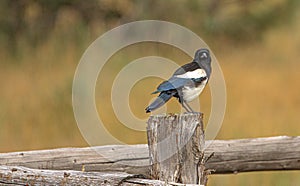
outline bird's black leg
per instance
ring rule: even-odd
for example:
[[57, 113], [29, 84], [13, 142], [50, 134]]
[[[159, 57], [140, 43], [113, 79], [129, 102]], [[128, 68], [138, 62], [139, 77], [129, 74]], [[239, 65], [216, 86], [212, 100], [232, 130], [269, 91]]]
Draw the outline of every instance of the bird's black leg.
[[186, 101], [184, 101], [182, 97], [182, 93], [178, 92], [176, 96], [174, 97], [177, 97], [179, 102], [188, 113], [193, 113], [194, 112], [192, 108], [188, 105]]
[[190, 108], [187, 108], [184, 104], [184, 102], [181, 96], [177, 95], [178, 100], [179, 102], [182, 106], [187, 112], [192, 112], [188, 109]]
[[192, 111], [191, 110], [185, 106], [184, 102], [181, 103], [184, 108], [188, 113]]
[[[186, 101], [185, 102], [184, 100], [182, 104], [187, 111], [190, 112], [194, 113], [193, 109], [190, 107]], [[188, 111], [184, 105], [184, 104], [188, 107], [189, 111]]]
[[194, 112], [192, 108], [186, 103], [188, 102], [183, 101], [179, 102], [181, 103], [185, 110], [189, 113], [193, 113]]

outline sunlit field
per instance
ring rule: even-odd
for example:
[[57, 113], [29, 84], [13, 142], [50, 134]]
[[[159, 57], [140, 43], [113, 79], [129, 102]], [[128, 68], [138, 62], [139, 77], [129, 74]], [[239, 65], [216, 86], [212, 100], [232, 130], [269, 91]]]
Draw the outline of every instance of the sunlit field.
[[[85, 50], [96, 38], [106, 31], [98, 25], [93, 34], [88, 34], [88, 29], [77, 30], [79, 41], [73, 42], [68, 39], [64, 42], [65, 35], [56, 30], [42, 45], [32, 48], [20, 41], [18, 47], [21, 52], [15, 55], [7, 52], [2, 48], [0, 52], [1, 57], [0, 70], [0, 152], [4, 152], [63, 147], [84, 147], [88, 145], [79, 130], [73, 115], [72, 104], [72, 83], [77, 64]], [[300, 13], [293, 22], [284, 26], [279, 26], [264, 33], [260, 39], [246, 44], [234, 44], [225, 40], [217, 41], [210, 38], [206, 40], [219, 62], [223, 71], [227, 90], [227, 107], [223, 124], [216, 139], [231, 139], [264, 137], [281, 135], [300, 136], [299, 122], [300, 118], [300, 98], [299, 94], [300, 82], [300, 34]], [[130, 130], [122, 124], [114, 114], [111, 103], [111, 86], [116, 76], [125, 65], [138, 58], [150, 55], [162, 56], [171, 59], [181, 66], [192, 59], [179, 50], [166, 45], [149, 43], [143, 43], [130, 46], [115, 54], [104, 67], [99, 76], [96, 87], [96, 104], [99, 114], [108, 130], [114, 137], [127, 144], [146, 143], [146, 132]], [[266, 172], [244, 173], [233, 175], [211, 175], [209, 181], [209, 186], [218, 185], [300, 185], [300, 171], [284, 171], [282, 172]], [[145, 120], [150, 116], [143, 111], [154, 95], [150, 94], [163, 79], [153, 77], [140, 80], [131, 91], [129, 99], [130, 106], [136, 117]], [[210, 91], [208, 86], [200, 97], [201, 109], [207, 122], [210, 112]], [[180, 112], [180, 106], [174, 98], [167, 105], [168, 112]], [[174, 72], [170, 71], [170, 75]]]

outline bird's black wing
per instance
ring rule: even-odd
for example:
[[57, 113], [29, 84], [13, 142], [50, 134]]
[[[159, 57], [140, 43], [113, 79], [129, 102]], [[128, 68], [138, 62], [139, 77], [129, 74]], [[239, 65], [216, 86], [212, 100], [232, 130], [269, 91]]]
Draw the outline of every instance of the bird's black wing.
[[151, 94], [153, 94], [161, 92], [166, 91], [177, 89], [182, 87], [188, 83], [191, 82], [191, 79], [181, 78], [173, 77], [168, 80], [161, 83], [158, 87], [156, 91]]
[[[168, 80], [160, 84], [155, 92], [152, 93], [159, 93], [159, 92], [171, 90], [178, 89], [188, 84], [194, 84], [196, 79], [194, 78], [180, 77], [176, 77], [185, 74], [186, 72], [190, 72], [201, 68], [199, 66], [196, 62], [192, 62], [182, 66], [174, 72], [173, 76]], [[200, 79], [198, 78], [197, 79], [198, 82]], [[201, 80], [201, 81], [203, 80], [201, 76]]]
[[193, 71], [200, 68], [201, 67], [197, 64], [199, 63], [193, 62], [186, 64], [182, 66], [174, 72], [173, 76], [177, 75], [181, 75], [187, 72], [192, 71]]
[[[153, 94], [165, 91], [173, 90], [182, 88], [184, 86], [188, 86], [192, 87], [198, 84], [200, 84], [207, 79], [207, 75], [206, 74], [204, 70], [200, 68], [200, 67], [197, 62], [192, 62], [182, 66], [174, 72], [173, 76], [168, 80], [161, 83], [157, 88], [157, 89]], [[201, 70], [205, 73], [201, 74], [196, 73], [193, 75], [197, 75], [194, 77], [188, 77], [191, 75], [189, 74], [197, 70]], [[188, 74], [190, 75], [185, 75]]]

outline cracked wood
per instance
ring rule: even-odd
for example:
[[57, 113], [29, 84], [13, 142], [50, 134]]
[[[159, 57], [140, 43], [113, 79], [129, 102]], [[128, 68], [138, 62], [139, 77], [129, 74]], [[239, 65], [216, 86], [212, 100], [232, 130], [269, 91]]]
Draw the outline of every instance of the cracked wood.
[[[23, 166], [31, 168], [61, 170], [76, 170], [80, 171], [84, 168], [86, 172], [93, 171], [120, 171], [129, 173], [149, 175], [149, 154], [147, 144], [140, 144], [138, 145], [115, 145], [79, 148], [63, 148], [48, 150], [24, 151], [20, 152], [0, 153], [0, 165], [10, 165]], [[300, 170], [300, 136], [295, 137], [283, 136], [248, 139], [222, 140], [206, 141], [206, 144], [210, 144], [205, 150], [205, 156], [209, 156], [214, 151], [214, 155], [206, 164], [206, 168], [216, 170], [211, 174], [236, 173], [240, 172], [257, 171], [280, 170]]]

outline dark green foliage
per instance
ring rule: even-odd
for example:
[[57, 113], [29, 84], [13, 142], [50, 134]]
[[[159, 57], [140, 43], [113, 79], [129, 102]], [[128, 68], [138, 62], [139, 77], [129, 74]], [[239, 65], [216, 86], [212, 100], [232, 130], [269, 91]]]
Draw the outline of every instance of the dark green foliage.
[[59, 18], [59, 14], [65, 11], [71, 11], [76, 17], [76, 24], [70, 27], [63, 36], [70, 37], [71, 40], [78, 38], [78, 32], [92, 28], [93, 23], [103, 23], [103, 30], [109, 30], [110, 28], [126, 22], [145, 19], [156, 19], [170, 21], [186, 26], [206, 38], [216, 39], [223, 38], [229, 41], [236, 42], [255, 40], [259, 38], [263, 32], [277, 25], [287, 23], [292, 18], [300, 2], [296, 0], [288, 0], [276, 3], [270, 1], [252, 0], [201, 0], [181, 1], [177, 0], [171, 1], [147, 0], [143, 1], [131, 0], [118, 1], [92, 0], [86, 1], [76, 0], [0, 0], [0, 41], [2, 46], [13, 51], [17, 51], [18, 42], [24, 42], [34, 47], [42, 43], [52, 33]]

